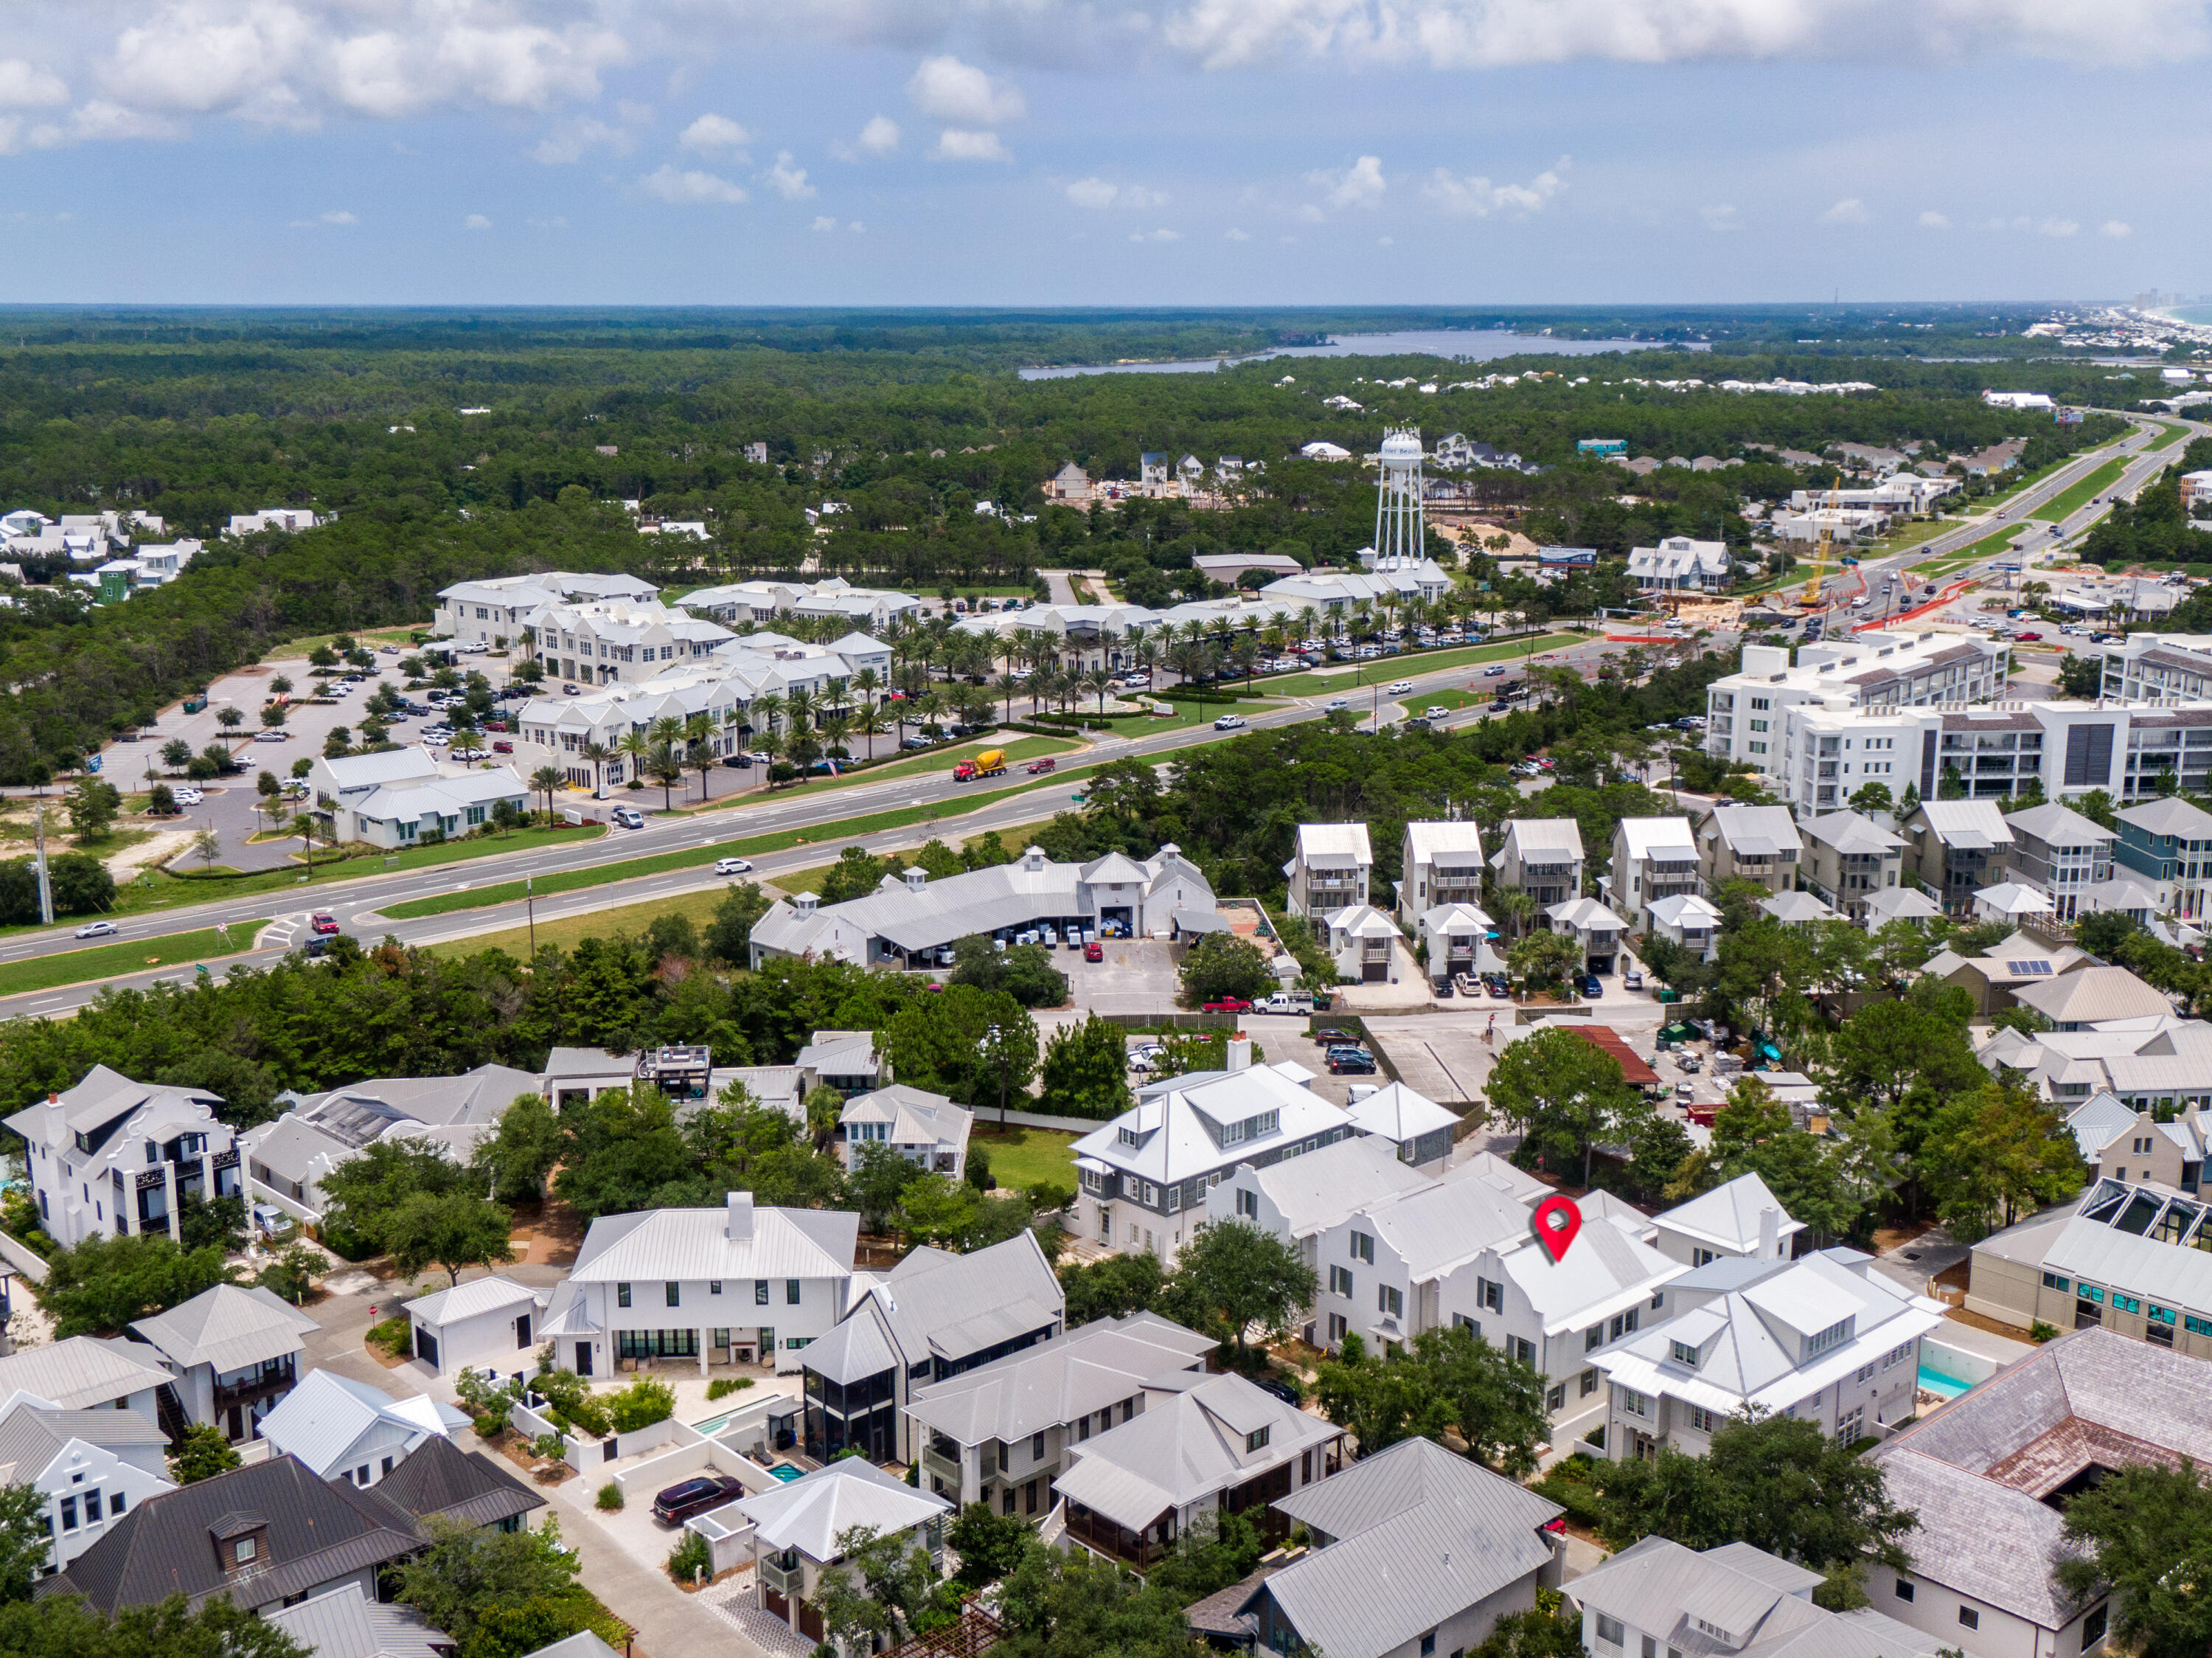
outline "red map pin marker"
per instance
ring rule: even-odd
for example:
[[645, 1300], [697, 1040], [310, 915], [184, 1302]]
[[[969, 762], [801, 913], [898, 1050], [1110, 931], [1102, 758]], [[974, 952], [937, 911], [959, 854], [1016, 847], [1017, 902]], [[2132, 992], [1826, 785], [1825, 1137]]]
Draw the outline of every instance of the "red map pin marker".
[[1577, 1204], [1568, 1197], [1555, 1195], [1545, 1198], [1534, 1210], [1533, 1228], [1537, 1241], [1555, 1264], [1563, 1258], [1583, 1224]]

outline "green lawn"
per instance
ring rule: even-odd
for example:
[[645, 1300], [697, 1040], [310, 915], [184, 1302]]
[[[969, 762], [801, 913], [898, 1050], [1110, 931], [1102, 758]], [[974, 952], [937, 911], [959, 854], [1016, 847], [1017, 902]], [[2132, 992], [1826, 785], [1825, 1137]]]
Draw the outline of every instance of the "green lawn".
[[[986, 804], [1016, 795], [1062, 788], [1097, 769], [1094, 765], [1060, 771], [1052, 777], [927, 805], [895, 809], [801, 830], [795, 829], [537, 877], [532, 890], [544, 897], [679, 869], [710, 865], [724, 856], [755, 856], [808, 844], [845, 844], [865, 834], [963, 815]], [[393, 919], [411, 919], [519, 900], [526, 895], [524, 881], [510, 881], [482, 887], [391, 905], [380, 912]]]
[[[721, 889], [714, 889], [657, 899], [554, 921], [540, 921], [533, 930], [537, 947], [556, 946], [568, 951], [586, 938], [637, 933], [662, 916], [681, 914], [703, 930], [726, 895]], [[532, 930], [526, 925], [491, 933], [474, 935], [429, 947], [432, 955], [457, 958], [496, 948], [526, 959], [532, 952]]]
[[[302, 885], [315, 890], [375, 875], [435, 867], [555, 844], [572, 844], [604, 835], [603, 826], [558, 829], [531, 829], [433, 847], [419, 847], [381, 857], [371, 856], [340, 861], [319, 861], [309, 881], [307, 865], [289, 864], [233, 879], [202, 880], [150, 869], [118, 889], [110, 915], [116, 918], [264, 893], [296, 893]], [[11, 937], [41, 930], [36, 924], [0, 929], [0, 937]]]
[[234, 923], [221, 938], [216, 929], [153, 937], [139, 942], [125, 941], [35, 958], [0, 966], [0, 997], [9, 997], [62, 986], [128, 976], [156, 966], [216, 959], [247, 951], [265, 919]]
[[1458, 689], [1446, 689], [1419, 692], [1405, 697], [1403, 701], [1409, 712], [1417, 714], [1431, 706], [1455, 710], [1473, 706], [1487, 706], [1493, 698], [1487, 693], [1479, 694]]
[[2159, 433], [2146, 447], [2147, 451], [2163, 448], [2187, 438], [2191, 434], [2191, 428], [2185, 424], [2167, 423], [2160, 423]]
[[2106, 462], [2055, 497], [2033, 514], [2033, 519], [2058, 522], [2090, 503], [2092, 499], [2118, 480], [2125, 470], [2125, 463], [2117, 460]]
[[[980, 1150], [988, 1159], [992, 1175], [997, 1186], [1014, 1189], [1038, 1184], [1048, 1184], [1072, 1190], [1079, 1186], [1072, 1149], [1076, 1135], [1036, 1128], [1011, 1127], [1002, 1134], [995, 1125], [996, 1113], [989, 1106], [977, 1107], [970, 1142], [971, 1152]], [[1016, 1110], [1036, 1103], [1026, 1098], [1008, 1103]]]
[[1431, 672], [1522, 657], [1583, 641], [1583, 635], [1567, 633], [1548, 633], [1498, 643], [1387, 657], [1338, 668], [1255, 680], [1255, 687], [1272, 696], [1303, 696], [1341, 693]]

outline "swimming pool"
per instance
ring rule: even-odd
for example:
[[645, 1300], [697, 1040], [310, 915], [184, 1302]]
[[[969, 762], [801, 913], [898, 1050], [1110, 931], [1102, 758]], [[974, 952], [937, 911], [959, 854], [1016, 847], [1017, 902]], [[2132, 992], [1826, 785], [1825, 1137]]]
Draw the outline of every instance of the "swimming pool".
[[780, 1462], [771, 1466], [769, 1471], [777, 1480], [788, 1483], [803, 1478], [804, 1471], [788, 1462]]
[[1959, 1397], [1971, 1390], [1974, 1384], [1930, 1368], [1923, 1364], [1917, 1372], [1917, 1386], [1922, 1390], [1935, 1393], [1947, 1401]]
[[726, 1411], [714, 1417], [691, 1424], [695, 1430], [708, 1437], [714, 1437], [723, 1430], [738, 1412]]

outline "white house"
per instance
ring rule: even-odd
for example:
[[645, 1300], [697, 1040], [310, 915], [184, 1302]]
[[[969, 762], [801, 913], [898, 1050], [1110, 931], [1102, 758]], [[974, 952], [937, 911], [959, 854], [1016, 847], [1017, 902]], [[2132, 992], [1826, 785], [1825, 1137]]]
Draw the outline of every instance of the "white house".
[[519, 813], [529, 810], [531, 790], [510, 764], [480, 768], [438, 761], [424, 748], [398, 748], [337, 759], [317, 758], [308, 780], [316, 798], [330, 802], [336, 838], [392, 849], [417, 844], [434, 836], [458, 838], [492, 822], [495, 806], [504, 801]]
[[568, 1279], [556, 1289], [538, 1338], [553, 1341], [558, 1358], [578, 1375], [605, 1375], [648, 1362], [692, 1361], [703, 1375], [712, 1362], [749, 1362], [755, 1354], [785, 1375], [800, 1369], [802, 1350], [833, 1327], [844, 1308], [853, 1272], [859, 1217], [854, 1212], [755, 1207], [750, 1192], [738, 1192], [720, 1208], [657, 1210], [600, 1217], [592, 1222]]
[[1395, 983], [1399, 976], [1401, 935], [1397, 924], [1385, 912], [1363, 903], [1334, 911], [1321, 929], [1322, 947], [1330, 954], [1340, 982]]
[[231, 515], [222, 533], [227, 536], [240, 537], [270, 530], [292, 533], [314, 527], [322, 521], [310, 508], [271, 508], [252, 513]]
[[1838, 1247], [1796, 1259], [1717, 1259], [1676, 1279], [1670, 1287], [1673, 1314], [1594, 1353], [1592, 1362], [1611, 1386], [1604, 1451], [1615, 1460], [1650, 1455], [1658, 1444], [1701, 1454], [1716, 1429], [1733, 1417], [1753, 1411], [1796, 1415], [1847, 1446], [1868, 1436], [1879, 1437], [1914, 1414], [1920, 1338], [1944, 1321], [1943, 1306], [1874, 1270], [1870, 1256]]
[[1283, 868], [1287, 881], [1287, 903], [1291, 913], [1325, 922], [1340, 911], [1368, 904], [1373, 857], [1366, 826], [1362, 823], [1299, 825], [1293, 856]]
[[1479, 822], [1467, 821], [1408, 822], [1405, 826], [1401, 858], [1401, 877], [1396, 884], [1398, 917], [1408, 930], [1419, 924], [1426, 912], [1443, 906], [1480, 905], [1486, 863]]
[[376, 1484], [416, 1449], [433, 1437], [452, 1439], [470, 1426], [470, 1417], [460, 1410], [420, 1393], [398, 1400], [378, 1389], [325, 1368], [316, 1368], [263, 1420], [262, 1430], [273, 1454], [295, 1456], [321, 1478], [343, 1478], [362, 1490]]
[[1595, 899], [1577, 899], [1550, 905], [1545, 911], [1552, 930], [1574, 939], [1582, 951], [1587, 972], [1599, 975], [1611, 972], [1630, 924], [1627, 921]]
[[1582, 1647], [1593, 1658], [1654, 1658], [1656, 1654], [1741, 1655], [1758, 1658], [1934, 1658], [1949, 1642], [1899, 1622], [1870, 1606], [1838, 1614], [1813, 1604], [1813, 1592], [1826, 1581], [1821, 1575], [1738, 1540], [1698, 1552], [1662, 1536], [1651, 1534], [1566, 1584], [1567, 1599], [1582, 1612]]
[[96, 1235], [116, 1236], [157, 1231], [178, 1239], [182, 1201], [188, 1197], [205, 1201], [240, 1194], [243, 1185], [235, 1136], [214, 1113], [222, 1099], [200, 1088], [140, 1084], [103, 1065], [94, 1065], [74, 1088], [8, 1117], [4, 1125], [26, 1142], [27, 1176], [45, 1230], [65, 1248]]
[[142, 1344], [79, 1336], [0, 1356], [0, 1402], [24, 1395], [64, 1411], [99, 1410], [131, 1411], [159, 1427], [164, 1423], [163, 1407], [156, 1404], [161, 1389], [173, 1389], [174, 1376], [161, 1364], [158, 1353]]
[[1665, 899], [1702, 893], [1703, 887], [1694, 834], [1686, 816], [1622, 819], [1617, 827], [1612, 848], [1610, 872], [1600, 883], [1601, 894], [1639, 930], [1651, 930], [1650, 906]]
[[442, 1377], [457, 1376], [462, 1369], [527, 1372], [550, 1296], [495, 1273], [408, 1302], [413, 1355]]
[[1717, 1259], [1784, 1260], [1793, 1253], [1795, 1237], [1806, 1230], [1805, 1223], [1790, 1217], [1778, 1200], [1757, 1173], [1747, 1173], [1654, 1216], [1655, 1246], [1663, 1255], [1693, 1268]]
[[897, 1083], [850, 1099], [841, 1116], [842, 1143], [848, 1166], [864, 1143], [883, 1143], [928, 1172], [944, 1174], [957, 1182], [965, 1179], [967, 1149], [974, 1114], [943, 1096]]
[[1500, 889], [1522, 892], [1540, 910], [1581, 896], [1585, 856], [1577, 821], [1571, 818], [1553, 819], [1511, 819], [1505, 822], [1503, 845], [1490, 860], [1495, 886]]
[[863, 1528], [878, 1538], [910, 1539], [904, 1546], [920, 1545], [934, 1558], [941, 1558], [945, 1521], [952, 1505], [935, 1492], [915, 1489], [861, 1457], [833, 1461], [776, 1488], [742, 1498], [732, 1508], [752, 1525], [752, 1564], [762, 1609], [805, 1638], [819, 1644], [825, 1640], [825, 1629], [816, 1600], [822, 1572], [845, 1557], [841, 1541], [849, 1532]]
[[1662, 538], [1656, 547], [1633, 547], [1629, 554], [1626, 573], [1646, 591], [1676, 590], [1720, 591], [1729, 583], [1732, 564], [1725, 543], [1700, 541], [1680, 535]]
[[1533, 1206], [1549, 1188], [1492, 1162], [1470, 1161], [1424, 1186], [1377, 1198], [1318, 1235], [1314, 1252], [1324, 1280], [1315, 1306], [1314, 1342], [1334, 1350], [1353, 1332], [1373, 1351], [1406, 1344], [1427, 1330], [1460, 1326], [1546, 1375], [1554, 1443], [1565, 1449], [1603, 1418], [1604, 1399], [1589, 1354], [1638, 1327], [1664, 1306], [1669, 1283], [1686, 1270], [1650, 1246], [1649, 1222], [1624, 1205], [1595, 1194], [1581, 1202], [1584, 1222], [1573, 1248], [1554, 1261], [1535, 1243]]
[[1506, 965], [1490, 942], [1498, 935], [1495, 924], [1487, 914], [1474, 904], [1455, 903], [1433, 907], [1419, 917], [1419, 938], [1425, 950], [1427, 972], [1431, 979], [1443, 980], [1462, 974], [1496, 973], [1505, 972]]
[[40, 1576], [64, 1569], [106, 1533], [108, 1525], [148, 1497], [174, 1488], [165, 1476], [167, 1437], [155, 1423], [131, 1410], [64, 1409], [19, 1392], [0, 1405], [0, 1483], [32, 1487], [42, 1495], [49, 1547]]
[[314, 1319], [265, 1289], [223, 1283], [213, 1287], [161, 1314], [133, 1323], [132, 1331], [157, 1353], [176, 1379], [175, 1389], [192, 1422], [218, 1427], [233, 1442], [258, 1437], [258, 1423], [295, 1385], [306, 1334], [320, 1328]]
[[1662, 899], [1647, 908], [1647, 932], [1697, 953], [1705, 960], [1713, 960], [1722, 915], [1718, 908], [1703, 897], [1683, 893]]

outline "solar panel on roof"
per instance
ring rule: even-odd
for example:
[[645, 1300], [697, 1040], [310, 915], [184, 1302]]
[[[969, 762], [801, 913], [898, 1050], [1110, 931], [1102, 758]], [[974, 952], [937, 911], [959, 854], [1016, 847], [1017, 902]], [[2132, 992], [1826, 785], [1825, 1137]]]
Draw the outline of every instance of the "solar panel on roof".
[[2008, 963], [2008, 971], [2014, 976], [2049, 975], [2053, 972], [2052, 964], [2046, 960], [2014, 960]]

